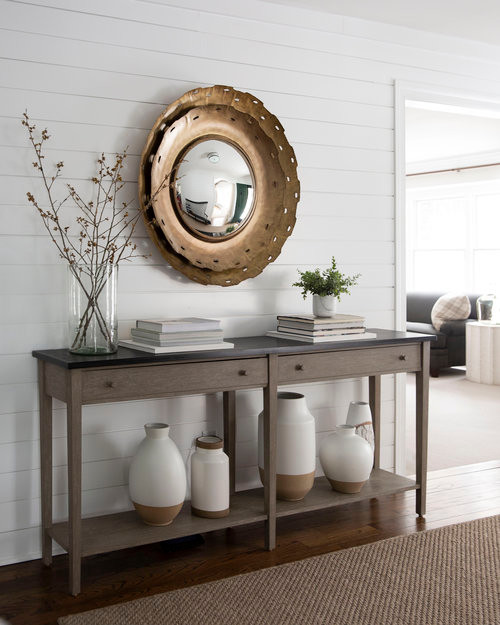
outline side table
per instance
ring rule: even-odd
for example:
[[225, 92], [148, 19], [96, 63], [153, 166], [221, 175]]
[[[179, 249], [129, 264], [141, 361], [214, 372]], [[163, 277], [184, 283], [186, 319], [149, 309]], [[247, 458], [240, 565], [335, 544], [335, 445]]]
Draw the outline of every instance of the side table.
[[500, 324], [495, 324], [488, 322], [470, 322], [466, 324], [466, 379], [472, 382], [485, 384], [500, 385]]

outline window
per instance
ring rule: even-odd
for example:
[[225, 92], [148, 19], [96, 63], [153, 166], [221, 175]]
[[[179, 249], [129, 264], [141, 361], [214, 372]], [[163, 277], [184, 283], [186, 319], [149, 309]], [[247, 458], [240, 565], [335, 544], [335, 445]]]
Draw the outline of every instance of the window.
[[407, 196], [407, 290], [479, 292], [477, 293], [499, 292], [500, 282], [500, 180], [484, 181], [427, 187], [408, 188]]

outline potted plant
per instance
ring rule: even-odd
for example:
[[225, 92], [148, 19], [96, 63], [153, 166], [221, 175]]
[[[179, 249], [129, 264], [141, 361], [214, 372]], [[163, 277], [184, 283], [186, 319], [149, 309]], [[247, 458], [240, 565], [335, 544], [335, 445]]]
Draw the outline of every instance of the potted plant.
[[337, 268], [335, 258], [332, 256], [332, 262], [330, 267], [322, 271], [318, 268], [313, 271], [302, 271], [298, 270], [300, 275], [300, 280], [291, 286], [297, 286], [301, 288], [303, 298], [306, 299], [308, 293], [313, 294], [313, 315], [320, 317], [330, 317], [335, 315], [336, 311], [337, 303], [340, 299], [341, 295], [350, 293], [350, 287], [356, 284], [360, 274], [349, 276], [341, 273]]

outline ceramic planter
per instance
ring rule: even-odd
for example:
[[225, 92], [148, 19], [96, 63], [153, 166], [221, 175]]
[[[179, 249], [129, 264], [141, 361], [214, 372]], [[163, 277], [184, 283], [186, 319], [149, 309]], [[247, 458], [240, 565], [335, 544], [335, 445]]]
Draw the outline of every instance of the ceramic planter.
[[356, 434], [354, 426], [346, 425], [341, 425], [331, 434], [322, 441], [319, 452], [319, 458], [325, 474], [333, 489], [345, 493], [358, 493], [369, 478], [373, 463], [373, 452], [368, 442]]
[[332, 295], [325, 296], [321, 296], [314, 294], [313, 297], [313, 314], [318, 317], [331, 317], [335, 316], [337, 309], [337, 305], [338, 301], [336, 297]]
[[191, 458], [191, 510], [194, 515], [209, 518], [219, 518], [229, 515], [229, 459], [223, 450], [223, 440], [216, 436], [204, 436], [196, 438], [196, 449]]
[[[297, 501], [303, 499], [311, 489], [314, 483], [316, 450], [315, 439], [315, 421], [307, 407], [305, 398], [302, 394], [289, 392], [279, 392], [277, 403], [277, 421], [276, 480], [277, 498], [288, 501]], [[259, 438], [258, 455], [259, 474], [264, 483], [263, 432], [263, 412], [259, 417], [258, 439]]]
[[176, 445], [169, 437], [169, 425], [162, 423], [151, 423], [145, 425], [146, 437], [140, 444], [130, 466], [129, 479], [129, 490], [132, 501], [137, 511], [145, 523], [149, 525], [162, 526], [170, 524], [181, 510], [186, 494], [186, 471], [182, 457]]

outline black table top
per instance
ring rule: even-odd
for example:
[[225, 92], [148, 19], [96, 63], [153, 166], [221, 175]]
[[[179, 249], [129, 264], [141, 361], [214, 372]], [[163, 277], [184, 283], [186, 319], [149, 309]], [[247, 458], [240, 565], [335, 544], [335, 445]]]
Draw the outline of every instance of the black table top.
[[70, 353], [68, 349], [35, 350], [31, 353], [34, 357], [67, 369], [72, 369], [169, 362], [200, 361], [264, 356], [268, 354], [286, 354], [344, 350], [348, 349], [430, 341], [436, 340], [436, 336], [396, 331], [375, 328], [366, 330], [377, 334], [377, 338], [326, 342], [312, 344], [291, 340], [264, 336], [225, 338], [225, 341], [234, 343], [234, 349], [214, 350], [160, 354], [155, 354], [119, 347], [117, 353], [105, 355], [84, 356]]

